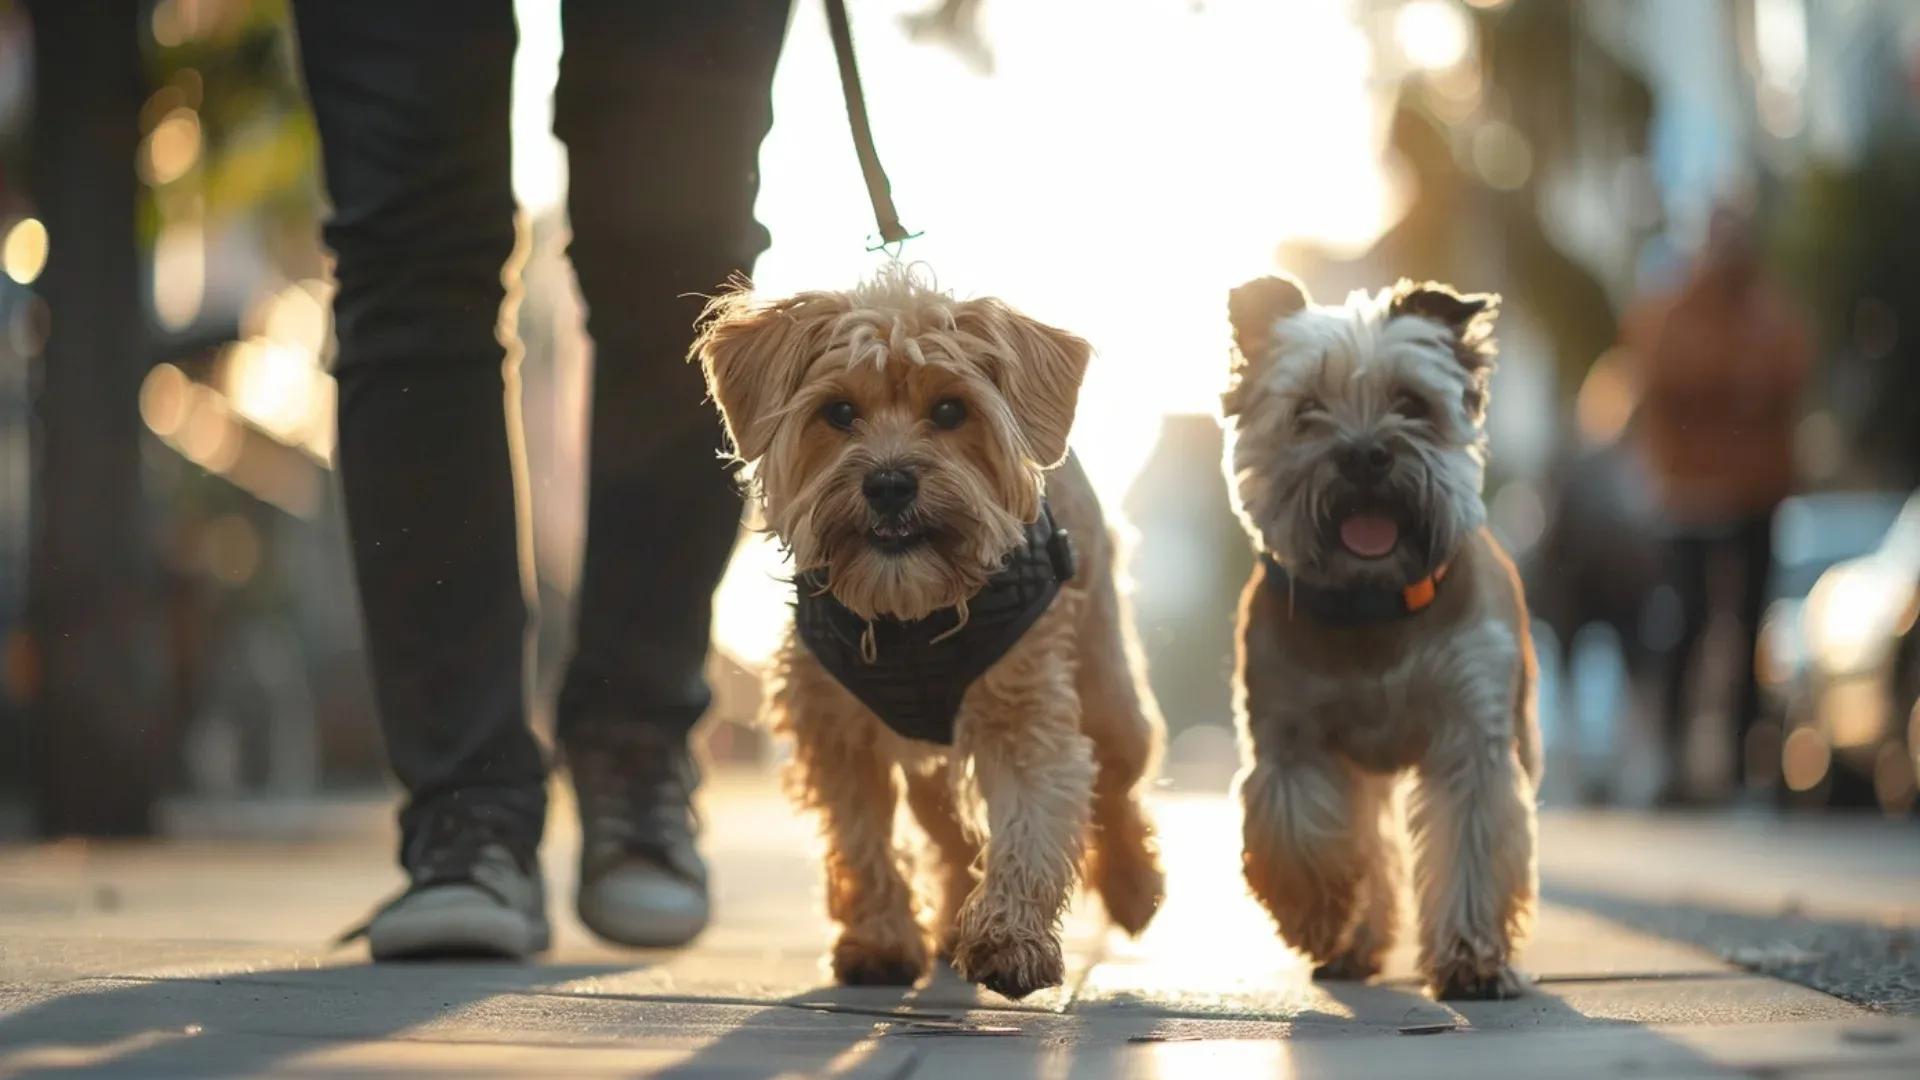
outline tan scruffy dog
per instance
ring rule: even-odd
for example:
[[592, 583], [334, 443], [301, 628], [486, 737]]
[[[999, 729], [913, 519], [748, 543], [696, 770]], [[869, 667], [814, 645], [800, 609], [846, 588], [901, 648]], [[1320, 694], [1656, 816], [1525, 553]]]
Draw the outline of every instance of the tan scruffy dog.
[[[1535, 788], [1540, 772], [1528, 619], [1515, 569], [1484, 526], [1485, 413], [1494, 354], [1491, 332], [1498, 298], [1403, 282], [1374, 296], [1356, 292], [1344, 306], [1314, 306], [1296, 281], [1268, 276], [1233, 289], [1229, 305], [1235, 348], [1232, 383], [1222, 402], [1230, 427], [1226, 465], [1234, 503], [1261, 556], [1241, 601], [1236, 700], [1246, 760], [1236, 785], [1244, 810], [1244, 875], [1286, 939], [1332, 977], [1364, 978], [1377, 973], [1395, 934], [1404, 836], [1410, 831], [1419, 926], [1419, 968], [1433, 992], [1450, 997], [1505, 997], [1522, 988], [1509, 960], [1530, 922], [1535, 896]], [[1396, 789], [1409, 775], [1411, 792], [1403, 828]]]
[[[994, 299], [957, 301], [895, 270], [849, 292], [811, 292], [767, 302], [738, 289], [714, 300], [694, 349], [769, 527], [790, 550], [797, 570], [796, 623], [778, 657], [767, 713], [796, 743], [789, 784], [799, 801], [820, 813], [827, 842], [828, 910], [840, 928], [831, 963], [844, 983], [911, 984], [929, 970], [932, 941], [965, 977], [1014, 998], [1063, 981], [1060, 922], [1081, 864], [1115, 922], [1133, 934], [1144, 928], [1162, 900], [1162, 877], [1141, 790], [1162, 736], [1114, 581], [1114, 550], [1095, 497], [1066, 443], [1090, 347], [1078, 337], [1027, 318]], [[923, 927], [893, 827], [901, 790], [935, 850], [940, 892], [929, 926]]]

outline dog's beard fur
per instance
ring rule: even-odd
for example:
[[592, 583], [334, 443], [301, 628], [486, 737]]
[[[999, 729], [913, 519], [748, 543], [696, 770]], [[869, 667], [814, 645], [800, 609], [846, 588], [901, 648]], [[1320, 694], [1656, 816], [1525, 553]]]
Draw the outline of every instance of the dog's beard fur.
[[[1463, 297], [1442, 286], [1402, 284], [1374, 295], [1355, 293], [1340, 307], [1314, 307], [1297, 285], [1270, 278], [1237, 289], [1232, 305], [1237, 349], [1235, 383], [1222, 400], [1229, 423], [1225, 461], [1236, 513], [1259, 544], [1300, 580], [1330, 586], [1367, 582], [1398, 587], [1426, 576], [1486, 520], [1481, 494], [1485, 470], [1484, 419], [1493, 348], [1490, 333], [1495, 297]], [[1388, 517], [1399, 527], [1391, 553], [1363, 558], [1341, 542], [1340, 522], [1357, 511]], [[1343, 447], [1370, 442], [1385, 448], [1392, 461], [1379, 480], [1362, 485], [1343, 475], [1338, 459]]]
[[[797, 570], [822, 572], [834, 598], [861, 617], [913, 619], [966, 603], [1024, 539], [1024, 524], [1038, 517], [1046, 470], [1063, 459], [1078, 386], [1091, 350], [1079, 338], [1024, 317], [995, 300], [956, 301], [900, 270], [848, 292], [811, 292], [769, 304], [756, 301], [741, 287], [714, 300], [695, 348], [769, 529], [789, 548]], [[884, 523], [862, 492], [867, 474], [882, 468], [906, 470], [917, 478], [919, 496], [906, 514], [885, 523], [912, 531], [920, 539], [901, 551], [875, 544], [873, 530]], [[967, 417], [955, 430], [940, 429], [928, 419], [931, 406], [950, 397], [963, 402]], [[825, 405], [842, 399], [854, 403], [859, 415], [850, 432], [834, 427], [821, 416]]]
[[[976, 409], [968, 421], [993, 426], [988, 453], [956, 455], [928, 433], [897, 425], [893, 431], [872, 430], [852, 435], [804, 422], [785, 426], [755, 474], [769, 526], [788, 546], [799, 571], [823, 571], [833, 597], [861, 617], [920, 618], [936, 610], [957, 605], [980, 590], [1007, 554], [1024, 541], [1024, 523], [1037, 515], [1041, 489], [1038, 471], [1021, 465], [1002, 422], [1006, 410]], [[871, 531], [883, 521], [868, 505], [861, 488], [867, 473], [882, 466], [908, 469], [918, 477], [919, 497], [897, 524], [925, 535], [921, 542], [901, 552], [882, 551], [871, 542]]]

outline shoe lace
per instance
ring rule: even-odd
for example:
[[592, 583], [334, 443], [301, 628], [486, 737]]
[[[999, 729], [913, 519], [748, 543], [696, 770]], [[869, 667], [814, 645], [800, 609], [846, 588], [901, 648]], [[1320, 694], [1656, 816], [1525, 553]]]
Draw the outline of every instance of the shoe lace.
[[646, 855], [659, 862], [668, 846], [690, 842], [702, 825], [691, 799], [699, 780], [698, 769], [684, 745], [679, 740], [636, 725], [626, 725], [634, 730], [606, 730], [568, 739], [565, 758], [574, 782], [587, 842], [616, 856], [625, 853]]
[[470, 883], [486, 886], [474, 879], [473, 868], [489, 846], [508, 850], [523, 873], [531, 873], [532, 860], [522, 850], [525, 827], [510, 809], [481, 803], [438, 809], [429, 816], [421, 832], [410, 845], [407, 862], [412, 880], [410, 891], [439, 884]]
[[523, 873], [535, 873], [535, 861], [522, 851], [525, 826], [506, 808], [482, 803], [435, 807], [408, 846], [405, 859], [409, 874], [408, 884], [378, 905], [360, 922], [343, 932], [334, 942], [336, 948], [366, 935], [375, 918], [421, 890], [441, 885], [458, 884], [481, 889], [506, 906], [512, 902], [483, 876], [473, 872], [488, 847], [498, 847], [508, 851]]

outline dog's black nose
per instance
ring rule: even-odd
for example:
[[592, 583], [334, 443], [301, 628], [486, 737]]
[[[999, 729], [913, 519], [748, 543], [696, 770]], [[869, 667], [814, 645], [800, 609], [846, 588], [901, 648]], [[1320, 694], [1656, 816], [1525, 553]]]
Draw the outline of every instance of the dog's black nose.
[[1337, 464], [1342, 475], [1351, 482], [1362, 484], [1376, 483], [1386, 478], [1392, 467], [1392, 454], [1382, 443], [1369, 439], [1362, 439], [1347, 444], [1338, 451]]
[[861, 489], [872, 510], [882, 514], [898, 514], [912, 505], [917, 496], [918, 485], [915, 476], [910, 472], [896, 468], [883, 468], [867, 473]]

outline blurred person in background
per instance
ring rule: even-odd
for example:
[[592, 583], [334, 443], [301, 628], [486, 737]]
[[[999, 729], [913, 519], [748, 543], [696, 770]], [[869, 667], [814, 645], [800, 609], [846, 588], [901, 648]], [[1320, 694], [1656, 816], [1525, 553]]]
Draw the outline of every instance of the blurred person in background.
[[[545, 948], [549, 935], [536, 850], [545, 824], [547, 764], [527, 722], [525, 547], [512, 298], [517, 287], [515, 203], [510, 181], [509, 91], [517, 34], [511, 0], [416, 5], [378, 0], [295, 0], [295, 18], [333, 212], [323, 234], [337, 261], [338, 463], [384, 738], [392, 767], [406, 790], [399, 857], [410, 883], [365, 928], [375, 959], [456, 954], [523, 956]], [[770, 240], [753, 216], [758, 148], [771, 123], [769, 87], [787, 23], [788, 0], [709, 0], [701, 5], [567, 0], [562, 10], [565, 51], [555, 97], [555, 130], [570, 152], [571, 255], [595, 345], [588, 528], [573, 656], [557, 703], [557, 748], [574, 781], [584, 828], [577, 905], [584, 922], [605, 939], [636, 946], [681, 945], [705, 927], [710, 905], [690, 797], [698, 777], [687, 736], [711, 700], [704, 678], [712, 595], [735, 542], [741, 506], [715, 456], [719, 437], [696, 369], [683, 362], [703, 293], [751, 266]]]
[[1765, 273], [1748, 218], [1724, 205], [1712, 214], [1706, 246], [1690, 274], [1672, 294], [1651, 297], [1626, 319], [1624, 335], [1634, 361], [1642, 408], [1634, 430], [1670, 534], [1671, 574], [1680, 599], [1680, 631], [1671, 656], [1662, 701], [1663, 736], [1668, 772], [1660, 800], [1668, 805], [1692, 801], [1685, 762], [1689, 694], [1697, 650], [1711, 614], [1710, 583], [1728, 563], [1738, 564], [1737, 618], [1742, 632], [1731, 697], [1732, 758], [1736, 785], [1744, 782], [1744, 742], [1759, 710], [1755, 649], [1772, 557], [1773, 512], [1793, 487], [1793, 433], [1810, 364], [1809, 331], [1795, 303]]

